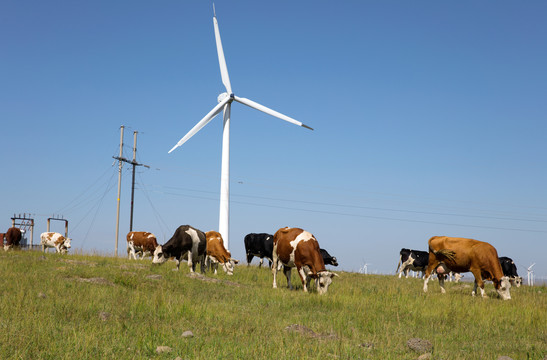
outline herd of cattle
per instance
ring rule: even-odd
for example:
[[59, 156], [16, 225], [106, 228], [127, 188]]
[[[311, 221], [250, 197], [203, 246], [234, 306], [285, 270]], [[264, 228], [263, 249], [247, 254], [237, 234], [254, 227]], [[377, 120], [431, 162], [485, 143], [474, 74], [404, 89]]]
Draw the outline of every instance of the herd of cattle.
[[[428, 282], [432, 275], [436, 275], [439, 281], [441, 292], [445, 293], [444, 280], [454, 273], [457, 279], [460, 273], [471, 272], [476, 277], [472, 293], [474, 297], [479, 286], [482, 297], [486, 297], [484, 289], [484, 280], [492, 281], [496, 290], [503, 300], [511, 299], [509, 290], [512, 284], [518, 287], [522, 282], [522, 278], [518, 276], [514, 262], [509, 257], [499, 257], [495, 248], [488, 243], [471, 239], [435, 236], [428, 241], [429, 252], [401, 248], [399, 261], [396, 272], [408, 276], [408, 271], [422, 272], [424, 279], [424, 293], [428, 288]], [[312, 278], [319, 294], [326, 293], [333, 278], [339, 275], [325, 269], [325, 265], [339, 266], [337, 260], [325, 250], [320, 248], [316, 239], [311, 233], [299, 228], [280, 228], [274, 235], [263, 233], [252, 233], [245, 236], [244, 240], [247, 264], [249, 265], [254, 257], [260, 258], [260, 268], [265, 257], [269, 262], [273, 277], [273, 288], [277, 288], [277, 272], [282, 268], [287, 280], [288, 287], [292, 289], [291, 278], [291, 270], [295, 266], [300, 277], [304, 291], [307, 292]], [[233, 275], [235, 264], [239, 262], [232, 258], [230, 252], [225, 248], [221, 234], [215, 231], [203, 232], [188, 225], [184, 225], [177, 228], [173, 236], [164, 245], [159, 245], [154, 234], [147, 232], [128, 232], [127, 237], [127, 256], [136, 260], [138, 255], [143, 259], [146, 255], [153, 256], [153, 264], [162, 264], [174, 257], [178, 271], [181, 260], [187, 260], [190, 272], [195, 272], [196, 266], [200, 262], [201, 273], [210, 268], [217, 274], [219, 264], [225, 273]], [[57, 253], [66, 253], [71, 246], [71, 239], [54, 232], [41, 233], [41, 245], [44, 252], [50, 248], [55, 248]], [[12, 227], [4, 234], [0, 233], [0, 238], [6, 251], [20, 243], [22, 235], [18, 228]]]
[[[42, 247], [42, 251], [46, 252], [50, 248], [55, 248], [57, 253], [66, 253], [71, 246], [71, 239], [65, 237], [58, 233], [54, 232], [45, 232], [41, 234], [41, 240], [40, 244]], [[20, 246], [20, 244], [22, 237], [22, 233], [20, 229], [16, 227], [10, 227], [6, 233], [0, 233], [0, 246], [1, 244], [6, 252], [11, 248]]]

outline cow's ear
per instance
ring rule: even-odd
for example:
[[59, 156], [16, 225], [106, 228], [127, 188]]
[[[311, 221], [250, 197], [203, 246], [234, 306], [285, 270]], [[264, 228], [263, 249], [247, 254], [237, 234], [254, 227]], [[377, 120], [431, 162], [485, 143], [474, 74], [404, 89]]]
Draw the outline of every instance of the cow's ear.
[[335, 277], [339, 277], [339, 275], [335, 273], [331, 272], [330, 274], [329, 272], [329, 276], [332, 278]]

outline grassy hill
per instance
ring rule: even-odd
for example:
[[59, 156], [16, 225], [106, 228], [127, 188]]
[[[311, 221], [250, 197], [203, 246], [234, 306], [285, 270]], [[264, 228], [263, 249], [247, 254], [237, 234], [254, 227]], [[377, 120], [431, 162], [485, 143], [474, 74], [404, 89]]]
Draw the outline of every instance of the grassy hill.
[[[360, 274], [340, 272], [325, 296], [303, 293], [295, 270], [292, 282], [299, 285], [295, 291], [287, 290], [285, 278], [280, 271], [279, 289], [272, 289], [272, 273], [266, 268], [236, 266], [235, 276], [211, 275], [189, 277], [188, 267], [183, 262], [180, 272], [173, 271], [174, 261], [160, 266], [152, 265], [150, 260], [139, 261], [97, 256], [44, 254], [31, 251], [0, 252], [0, 359], [176, 359], [369, 359], [417, 359], [421, 353], [410, 349], [406, 343], [413, 338], [425, 339], [432, 344], [431, 359], [496, 359], [504, 355], [515, 359], [543, 359], [547, 354], [547, 290], [545, 286], [512, 288], [512, 301], [497, 300], [492, 283], [487, 284], [488, 299], [470, 297], [472, 283], [447, 283], [447, 294], [441, 296], [437, 282], [430, 282], [429, 293], [422, 292], [423, 280], [399, 279], [394, 276]], [[157, 352], [159, 346], [170, 347], [164, 352]], [[194, 337], [181, 336], [189, 329]]]

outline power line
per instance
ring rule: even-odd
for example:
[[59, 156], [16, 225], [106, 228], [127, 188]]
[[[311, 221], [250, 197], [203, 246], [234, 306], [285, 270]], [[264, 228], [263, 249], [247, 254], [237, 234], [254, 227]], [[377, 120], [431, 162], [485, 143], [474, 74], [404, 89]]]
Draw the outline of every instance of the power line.
[[[461, 214], [411, 210], [387, 208], [356, 205], [342, 204], [322, 202], [311, 201], [292, 199], [288, 199], [249, 195], [235, 194], [231, 193], [233, 197], [242, 197], [246, 198], [267, 200], [306, 204], [310, 205], [331, 206], [345, 208], [369, 210], [374, 210], [390, 212], [394, 212], [416, 214], [442, 216], [453, 216], [469, 218], [486, 219], [495, 220], [514, 221], [547, 223], [547, 220], [528, 219], [503, 217], [494, 216], [476, 215]], [[194, 192], [212, 194], [217, 194], [211, 191], [208, 191], [175, 187], [164, 187], [170, 189], [190, 191]], [[179, 193], [170, 192], [161, 192], [165, 194], [180, 195]]]

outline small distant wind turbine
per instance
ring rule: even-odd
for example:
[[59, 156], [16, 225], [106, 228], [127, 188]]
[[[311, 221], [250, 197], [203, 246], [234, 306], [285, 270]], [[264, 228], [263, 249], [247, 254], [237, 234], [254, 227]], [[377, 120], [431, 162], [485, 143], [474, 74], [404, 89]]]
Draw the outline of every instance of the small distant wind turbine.
[[360, 268], [359, 273], [366, 274], [368, 274], [368, 265], [372, 265], [368, 263], [366, 263]]
[[528, 276], [528, 284], [529, 286], [533, 286], [534, 284], [534, 277], [532, 267], [537, 263], [534, 263], [527, 268]]
[[220, 208], [219, 217], [219, 231], [221, 234], [224, 242], [224, 246], [228, 249], [229, 241], [229, 136], [231, 105], [233, 101], [235, 101], [278, 118], [299, 126], [312, 130], [312, 128], [292, 118], [257, 103], [249, 99], [237, 97], [232, 91], [220, 35], [215, 9], [213, 4], [214, 17], [213, 18], [215, 37], [222, 81], [227, 91], [220, 94], [217, 99], [219, 103], [189, 131], [169, 152], [170, 153], [178, 147], [182, 145], [206, 125], [223, 110], [224, 114], [222, 151], [221, 172]]

